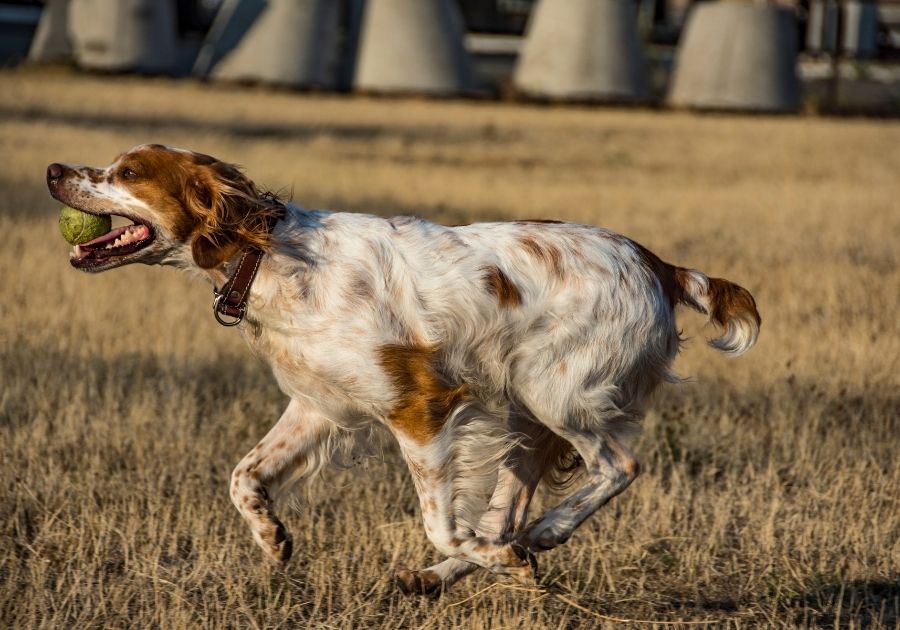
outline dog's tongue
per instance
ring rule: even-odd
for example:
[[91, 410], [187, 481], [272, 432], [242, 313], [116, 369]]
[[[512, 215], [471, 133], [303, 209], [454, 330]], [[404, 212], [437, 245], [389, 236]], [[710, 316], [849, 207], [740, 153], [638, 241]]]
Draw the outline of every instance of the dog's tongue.
[[149, 237], [149, 229], [144, 225], [131, 225], [123, 227], [116, 228], [107, 233], [80, 245], [81, 248], [90, 250], [102, 247], [117, 247], [145, 239]]

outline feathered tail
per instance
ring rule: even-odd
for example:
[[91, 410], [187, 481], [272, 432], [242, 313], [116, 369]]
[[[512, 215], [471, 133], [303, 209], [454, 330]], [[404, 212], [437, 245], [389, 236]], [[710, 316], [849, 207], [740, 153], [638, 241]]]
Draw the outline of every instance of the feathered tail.
[[727, 280], [709, 277], [698, 271], [675, 267], [674, 279], [681, 289], [680, 302], [708, 315], [709, 319], [724, 330], [723, 335], [708, 342], [713, 348], [736, 356], [744, 353], [754, 345], [758, 337], [761, 323], [761, 319], [753, 297], [746, 289]]

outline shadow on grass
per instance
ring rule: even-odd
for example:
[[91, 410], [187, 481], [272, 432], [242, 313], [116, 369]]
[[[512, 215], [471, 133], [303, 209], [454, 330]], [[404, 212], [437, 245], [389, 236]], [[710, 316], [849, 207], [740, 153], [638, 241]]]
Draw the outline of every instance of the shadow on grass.
[[[0, 367], [7, 376], [5, 384], [6, 396], [0, 411], [0, 427], [16, 427], [28, 423], [35, 412], [35, 400], [43, 400], [42, 412], [52, 415], [62, 413], [69, 407], [69, 397], [80, 388], [87, 397], [109, 396], [106, 404], [126, 408], [135, 391], [165, 399], [180, 391], [189, 392], [200, 408], [208, 411], [197, 422], [229, 411], [234, 403], [251, 400], [258, 405], [261, 401], [282, 406], [287, 400], [278, 388], [267, 367], [247, 354], [225, 356], [218, 360], [209, 359], [181, 360], [137, 352], [124, 353], [113, 357], [97, 357], [84, 352], [67, 352], [22, 338], [9, 349], [0, 353]], [[50, 393], [44, 400], [38, 392]]]
[[244, 139], [291, 141], [325, 138], [350, 141], [370, 141], [378, 139], [392, 139], [407, 143], [428, 141], [444, 144], [461, 144], [475, 142], [508, 142], [518, 137], [516, 133], [489, 125], [478, 128], [457, 128], [440, 125], [415, 125], [329, 124], [293, 124], [282, 122], [263, 123], [240, 120], [210, 120], [201, 118], [177, 116], [152, 116], [121, 113], [93, 113], [56, 111], [38, 106], [12, 107], [0, 107], [0, 118], [10, 122], [30, 123], [41, 122], [132, 133], [136, 129], [160, 130], [229, 135]]
[[789, 611], [800, 615], [805, 625], [820, 627], [849, 627], [851, 621], [858, 627], [897, 627], [900, 622], [900, 574], [895, 579], [875, 580], [833, 581], [811, 587], [801, 594], [787, 600], [779, 605], [778, 609], [785, 612]]

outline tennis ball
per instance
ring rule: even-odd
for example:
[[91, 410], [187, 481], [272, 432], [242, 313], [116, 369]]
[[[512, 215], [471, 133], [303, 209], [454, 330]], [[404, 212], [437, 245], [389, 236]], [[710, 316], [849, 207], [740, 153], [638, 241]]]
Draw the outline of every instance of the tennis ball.
[[72, 245], [85, 243], [111, 231], [111, 217], [107, 215], [101, 216], [92, 215], [64, 205], [60, 212], [59, 221], [60, 231], [67, 242]]

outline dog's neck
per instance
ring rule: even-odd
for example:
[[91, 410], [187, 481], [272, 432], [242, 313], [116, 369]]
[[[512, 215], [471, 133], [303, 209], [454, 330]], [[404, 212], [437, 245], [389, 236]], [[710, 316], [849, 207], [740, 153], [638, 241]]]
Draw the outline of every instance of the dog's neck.
[[[256, 247], [248, 247], [218, 267], [213, 269], [211, 273], [213, 284], [213, 315], [218, 322], [224, 326], [235, 326], [241, 322], [247, 314], [248, 303], [251, 289], [266, 252]], [[287, 209], [278, 201], [280, 212], [268, 219], [268, 236], [270, 240], [278, 222], [287, 217]]]

